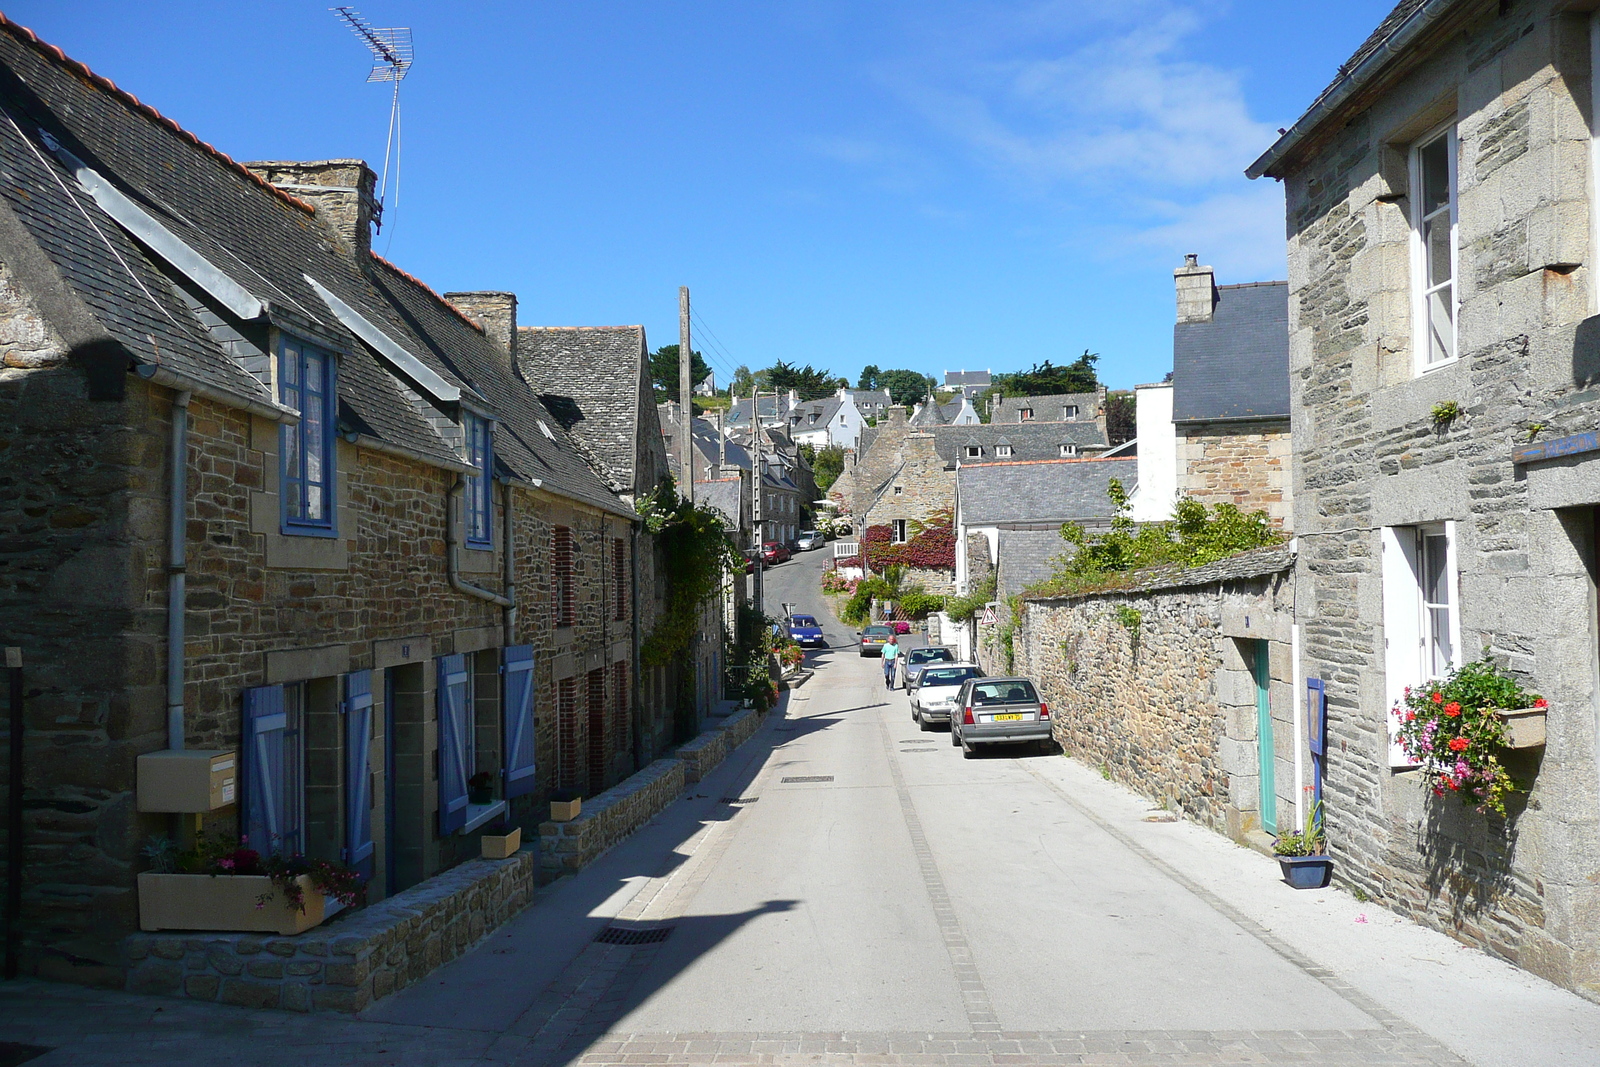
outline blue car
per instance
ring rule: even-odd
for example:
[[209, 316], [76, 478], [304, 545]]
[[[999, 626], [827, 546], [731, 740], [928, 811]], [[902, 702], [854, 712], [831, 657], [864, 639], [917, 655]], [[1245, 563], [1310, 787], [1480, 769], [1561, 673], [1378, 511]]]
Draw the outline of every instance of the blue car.
[[789, 619], [789, 635], [798, 644], [803, 646], [826, 647], [826, 642], [823, 632], [813, 616], [806, 615], [792, 615]]

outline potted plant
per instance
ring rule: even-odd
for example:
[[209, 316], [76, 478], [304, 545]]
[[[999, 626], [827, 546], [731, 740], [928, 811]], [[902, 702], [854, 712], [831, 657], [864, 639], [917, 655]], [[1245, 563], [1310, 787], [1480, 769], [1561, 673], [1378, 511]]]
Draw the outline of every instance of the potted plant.
[[493, 803], [493, 792], [494, 776], [491, 772], [483, 771], [471, 776], [468, 780], [468, 803], [475, 805], [486, 805]]
[[511, 826], [502, 822], [487, 830], [480, 839], [481, 854], [484, 859], [507, 859], [519, 850], [521, 843], [521, 827]]
[[1326, 851], [1326, 842], [1323, 834], [1321, 802], [1317, 802], [1308, 813], [1302, 830], [1281, 834], [1274, 842], [1273, 849], [1285, 881], [1296, 889], [1314, 889], [1326, 887], [1330, 879], [1332, 862]]
[[578, 818], [581, 813], [582, 797], [574, 790], [563, 789], [554, 791], [550, 796], [551, 820], [555, 822], [566, 822]]
[[142, 851], [153, 868], [138, 875], [140, 925], [143, 930], [206, 930], [297, 934], [320, 924], [328, 914], [328, 898], [351, 906], [363, 899], [365, 888], [361, 876], [346, 865], [296, 856], [262, 856], [254, 850], [237, 846], [221, 836], [200, 839], [190, 850], [180, 851], [167, 838], [156, 838]]
[[1436, 799], [1452, 794], [1477, 811], [1506, 815], [1505, 799], [1519, 788], [1499, 758], [1502, 749], [1534, 747], [1544, 744], [1544, 719], [1549, 704], [1540, 695], [1526, 691], [1506, 672], [1486, 658], [1460, 666], [1444, 678], [1420, 687], [1408, 687], [1393, 712], [1398, 720], [1398, 740], [1405, 752], [1420, 768]]

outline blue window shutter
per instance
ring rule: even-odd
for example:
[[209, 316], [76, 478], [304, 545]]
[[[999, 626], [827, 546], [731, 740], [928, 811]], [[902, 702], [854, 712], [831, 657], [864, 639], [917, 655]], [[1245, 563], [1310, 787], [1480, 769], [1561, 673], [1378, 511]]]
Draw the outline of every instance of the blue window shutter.
[[438, 711], [439, 765], [439, 831], [441, 835], [453, 833], [466, 824], [468, 798], [467, 781], [469, 774], [467, 763], [470, 710], [466, 705], [468, 675], [464, 655], [438, 657], [438, 680], [436, 702]]
[[534, 655], [532, 646], [507, 646], [504, 650], [504, 688], [505, 784], [504, 795], [508, 799], [533, 792], [536, 786], [535, 771], [535, 755], [536, 747], [533, 709]]
[[243, 810], [240, 821], [243, 844], [264, 856], [282, 851], [286, 816], [285, 777], [285, 734], [287, 723], [283, 685], [275, 685], [243, 690]]
[[345, 751], [346, 756], [345, 795], [346, 862], [369, 879], [373, 874], [372, 803], [370, 769], [369, 765], [373, 710], [372, 671], [366, 670], [344, 674]]

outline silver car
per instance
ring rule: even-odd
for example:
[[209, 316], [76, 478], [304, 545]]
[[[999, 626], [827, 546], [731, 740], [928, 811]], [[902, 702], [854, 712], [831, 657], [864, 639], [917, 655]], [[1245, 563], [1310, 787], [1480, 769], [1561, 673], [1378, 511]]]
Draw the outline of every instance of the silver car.
[[908, 691], [917, 684], [918, 678], [924, 667], [944, 663], [953, 663], [957, 660], [954, 652], [949, 648], [941, 646], [923, 646], [906, 651], [897, 665], [903, 685]]
[[930, 663], [921, 670], [917, 684], [908, 689], [912, 717], [925, 732], [935, 724], [949, 722], [954, 707], [966, 682], [982, 676], [981, 668], [969, 663], [941, 663]]
[[817, 531], [807, 530], [799, 533], [796, 542], [797, 549], [801, 551], [808, 551], [822, 548], [825, 543], [825, 537]]
[[951, 714], [951, 744], [962, 748], [964, 757], [974, 758], [978, 746], [1031, 742], [1039, 746], [1053, 746], [1048, 706], [1040, 700], [1032, 682], [1027, 678], [1005, 677], [968, 680], [963, 686]]

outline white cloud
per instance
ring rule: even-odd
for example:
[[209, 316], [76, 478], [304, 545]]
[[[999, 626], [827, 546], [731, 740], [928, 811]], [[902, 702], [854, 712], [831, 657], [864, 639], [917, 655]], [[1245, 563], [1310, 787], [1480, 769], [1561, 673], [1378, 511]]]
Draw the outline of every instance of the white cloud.
[[1222, 192], [1195, 203], [1162, 205], [1156, 209], [1168, 214], [1170, 221], [1139, 230], [1131, 239], [1133, 244], [1161, 254], [1161, 258], [1177, 266], [1184, 253], [1199, 253], [1202, 261], [1218, 267], [1220, 284], [1286, 278], [1287, 264], [1282, 186], [1275, 182], [1259, 182], [1239, 192]]

